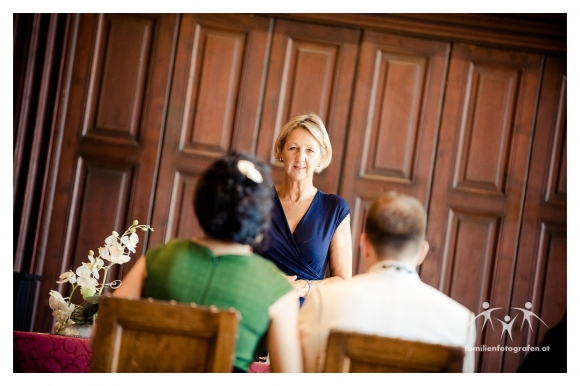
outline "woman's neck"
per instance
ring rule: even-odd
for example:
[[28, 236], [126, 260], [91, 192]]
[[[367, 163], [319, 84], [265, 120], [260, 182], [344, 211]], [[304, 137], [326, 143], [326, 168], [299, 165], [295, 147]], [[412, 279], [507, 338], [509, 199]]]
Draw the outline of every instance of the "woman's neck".
[[309, 200], [316, 194], [317, 190], [313, 185], [311, 180], [295, 181], [290, 181], [286, 178], [282, 183], [276, 186], [277, 193], [280, 198], [289, 200], [294, 203], [298, 203], [302, 201]]
[[193, 241], [209, 249], [215, 256], [226, 255], [251, 255], [252, 251], [251, 246], [237, 243], [233, 242], [227, 242], [214, 239], [207, 236], [199, 237], [193, 238]]

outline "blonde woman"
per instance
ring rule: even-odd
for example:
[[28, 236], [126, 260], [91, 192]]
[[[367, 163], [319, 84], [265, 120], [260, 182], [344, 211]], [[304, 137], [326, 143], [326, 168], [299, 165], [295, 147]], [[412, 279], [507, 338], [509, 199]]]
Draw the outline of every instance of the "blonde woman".
[[[343, 198], [334, 194], [326, 194], [315, 187], [313, 183], [314, 173], [319, 173], [331, 163], [332, 149], [327, 131], [320, 117], [313, 113], [296, 116], [284, 126], [275, 143], [274, 156], [283, 163], [285, 172], [283, 181], [274, 187], [274, 206], [272, 210], [272, 224], [262, 244], [255, 246], [254, 251], [275, 263], [287, 276], [294, 288], [301, 304], [313, 288], [328, 282], [349, 279], [352, 275], [352, 247], [350, 223], [350, 208]], [[325, 278], [326, 267], [329, 267], [330, 276]]]

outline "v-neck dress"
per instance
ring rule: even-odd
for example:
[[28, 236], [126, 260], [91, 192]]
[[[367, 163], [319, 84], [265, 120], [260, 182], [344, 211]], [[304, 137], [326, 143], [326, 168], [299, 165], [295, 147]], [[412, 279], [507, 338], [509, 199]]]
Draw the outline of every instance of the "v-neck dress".
[[290, 229], [281, 203], [275, 188], [273, 189], [274, 199], [271, 226], [268, 233], [265, 237], [263, 243], [254, 247], [254, 252], [274, 262], [279, 269], [289, 276], [297, 275], [297, 280], [323, 280], [329, 259], [329, 249], [331, 241], [337, 228], [351, 211], [345, 199], [335, 194], [327, 194], [318, 190], [309, 208], [292, 233]]

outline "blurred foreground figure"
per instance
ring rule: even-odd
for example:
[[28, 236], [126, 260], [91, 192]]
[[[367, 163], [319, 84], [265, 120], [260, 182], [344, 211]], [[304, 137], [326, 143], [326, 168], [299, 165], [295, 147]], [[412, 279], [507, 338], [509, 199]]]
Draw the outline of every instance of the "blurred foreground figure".
[[[306, 372], [320, 372], [324, 367], [326, 346], [330, 328], [451, 346], [473, 346], [475, 339], [475, 323], [469, 323], [475, 318], [471, 311], [437, 290], [421, 281], [416, 269], [423, 261], [430, 247], [425, 239], [426, 215], [422, 205], [414, 198], [393, 192], [389, 192], [380, 197], [371, 207], [366, 218], [365, 229], [360, 238], [361, 256], [366, 273], [358, 275], [347, 281], [325, 285], [312, 291], [300, 311], [299, 324]], [[474, 351], [466, 351], [463, 372], [474, 372]]]
[[297, 326], [297, 319], [299, 307], [293, 288], [284, 275], [273, 263], [253, 253], [251, 246], [262, 239], [269, 226], [272, 207], [272, 184], [269, 166], [249, 155], [231, 153], [214, 162], [200, 177], [194, 193], [194, 207], [200, 225], [205, 233], [203, 237], [188, 239], [176, 239], [150, 250], [137, 261], [113, 296], [129, 298], [150, 297], [156, 299], [198, 304], [225, 309], [232, 307], [239, 311], [242, 317], [239, 324], [233, 372], [247, 372], [249, 366], [257, 356], [267, 336], [272, 372], [302, 372], [302, 365]]

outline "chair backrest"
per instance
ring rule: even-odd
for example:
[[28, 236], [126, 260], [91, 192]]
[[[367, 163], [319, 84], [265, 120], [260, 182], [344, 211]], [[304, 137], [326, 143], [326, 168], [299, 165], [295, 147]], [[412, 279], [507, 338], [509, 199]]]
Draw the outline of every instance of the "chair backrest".
[[208, 307], [148, 299], [133, 300], [110, 297], [104, 297], [99, 304], [99, 314], [92, 343], [91, 372], [231, 372], [232, 368], [239, 318], [239, 312], [233, 309], [222, 310], [212, 306]]
[[462, 372], [464, 356], [464, 349], [460, 347], [453, 347], [385, 337], [337, 330], [330, 330], [326, 354], [325, 372], [346, 373], [408, 372]]

